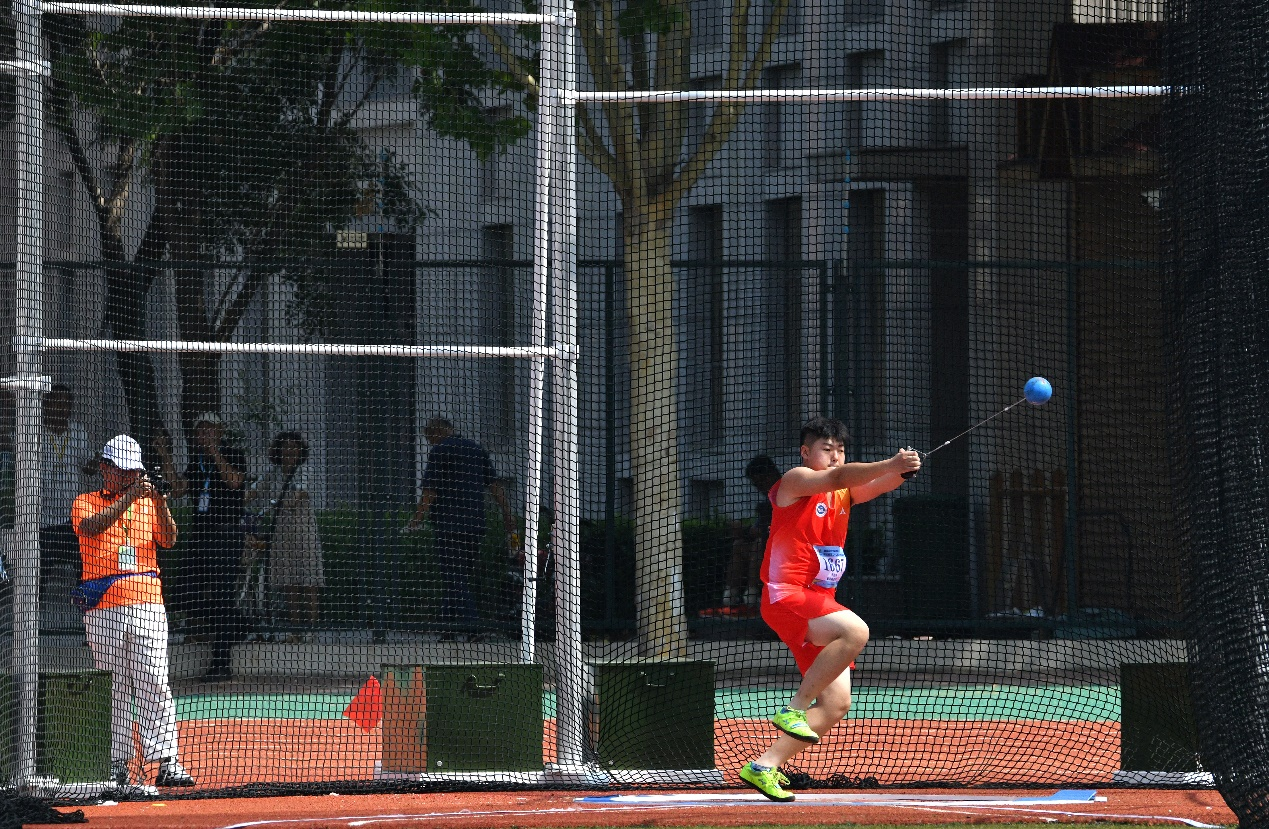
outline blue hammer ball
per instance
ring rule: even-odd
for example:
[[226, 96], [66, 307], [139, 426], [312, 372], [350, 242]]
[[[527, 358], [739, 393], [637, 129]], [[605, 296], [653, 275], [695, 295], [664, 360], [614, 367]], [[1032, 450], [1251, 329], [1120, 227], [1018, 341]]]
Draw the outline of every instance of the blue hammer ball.
[[1038, 406], [1047, 403], [1050, 399], [1052, 395], [1052, 387], [1048, 380], [1042, 377], [1037, 376], [1028, 380], [1024, 387], [1024, 394], [1027, 401], [1032, 404]]

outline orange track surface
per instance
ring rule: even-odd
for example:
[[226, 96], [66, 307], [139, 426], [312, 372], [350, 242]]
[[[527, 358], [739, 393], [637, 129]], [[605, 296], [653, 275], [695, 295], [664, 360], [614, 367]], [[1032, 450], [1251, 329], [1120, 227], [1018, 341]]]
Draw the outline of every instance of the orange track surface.
[[[830, 824], [834, 823], [1051, 822], [1119, 821], [1177, 825], [1180, 817], [1213, 826], [1237, 822], [1216, 791], [1105, 790], [1106, 803], [997, 807], [772, 804], [761, 800], [738, 805], [683, 806], [577, 803], [584, 791], [480, 792], [164, 800], [83, 807], [92, 827], [99, 829], [264, 829], [357, 829], [551, 827]], [[836, 771], [851, 777], [874, 776], [883, 784], [915, 779], [951, 779], [964, 782], [1032, 779], [1051, 788], [1041, 791], [961, 789], [943, 791], [962, 796], [1041, 796], [1061, 787], [1091, 787], [1110, 780], [1118, 759], [1118, 723], [1012, 721], [859, 720], [851, 722], [799, 757], [798, 768], [821, 779]], [[224, 720], [181, 723], [183, 758], [203, 791], [250, 784], [292, 784], [372, 780], [381, 749], [381, 727], [365, 733], [348, 720]], [[730, 720], [716, 723], [715, 758], [728, 783], [736, 783], [735, 769], [771, 739], [770, 726], [764, 721]], [[544, 758], [552, 760], [553, 722], [547, 722]], [[847, 800], [859, 790], [825, 791]], [[1070, 780], [1052, 780], [1058, 766]], [[911, 793], [931, 796], [937, 790], [919, 789]], [[588, 793], [611, 796], [618, 789]]]
[[[852, 778], [874, 777], [885, 786], [920, 780], [944, 780], [970, 784], [1027, 784], [1058, 785], [1108, 783], [1118, 766], [1119, 726], [1113, 723], [988, 720], [974, 721], [920, 720], [854, 720], [796, 759], [795, 766], [821, 780], [836, 772]], [[220, 788], [262, 783], [290, 784], [372, 780], [381, 751], [381, 727], [365, 733], [348, 720], [223, 720], [180, 723], [182, 759], [203, 788]], [[768, 723], [754, 720], [719, 720], [715, 726], [715, 759], [730, 784], [739, 782], [734, 770], [760, 751], [773, 734]], [[554, 722], [547, 722], [543, 759], [553, 761]]]
[[[1235, 824], [1235, 817], [1214, 791], [1106, 790], [1107, 802], [1018, 808], [924, 808], [807, 806], [759, 803], [736, 807], [666, 807], [638, 808], [576, 803], [582, 792], [547, 792], [326, 796], [132, 803], [85, 807], [91, 829], [219, 829], [255, 827], [277, 829], [400, 829], [411, 828], [501, 829], [513, 827], [722, 826], [865, 823], [895, 823], [1076, 822], [1105, 821], [1181, 826], [1176, 817], [1213, 825]], [[1037, 791], [1017, 792], [960, 790], [953, 794], [1037, 796]], [[936, 793], [923, 788], [921, 796]]]

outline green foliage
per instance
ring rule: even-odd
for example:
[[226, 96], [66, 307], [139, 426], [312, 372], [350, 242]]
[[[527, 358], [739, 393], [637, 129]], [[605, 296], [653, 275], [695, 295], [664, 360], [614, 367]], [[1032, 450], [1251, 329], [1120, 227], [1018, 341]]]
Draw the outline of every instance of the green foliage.
[[[137, 17], [121, 19], [105, 31], [93, 31], [79, 17], [46, 15], [54, 74], [49, 109], [62, 130], [76, 130], [75, 112], [90, 112], [100, 133], [88, 140], [121, 154], [96, 184], [102, 192], [132, 199], [140, 189], [127, 181], [146, 170], [169, 199], [159, 198], [148, 220], [175, 259], [212, 259], [243, 266], [229, 293], [211, 302], [233, 325], [268, 276], [279, 276], [297, 286], [296, 320], [310, 333], [325, 332], [335, 308], [321, 300], [340, 276], [329, 270], [277, 263], [330, 255], [334, 232], [362, 215], [407, 232], [428, 216], [420, 186], [397, 159], [380, 151], [358, 124], [371, 99], [401, 66], [418, 68], [414, 95], [429, 126], [444, 135], [466, 142], [484, 160], [527, 135], [532, 127], [523, 109], [493, 119], [489, 101], [522, 98], [527, 87], [487, 59], [472, 27], [205, 20]], [[320, 7], [377, 11], [478, 11], [466, 2], [368, 0]]]
[[[442, 598], [441, 574], [436, 562], [433, 533], [427, 525], [418, 533], [400, 533], [410, 517], [410, 511], [394, 511], [375, 514], [360, 513], [349, 505], [321, 511], [317, 514], [326, 584], [322, 601], [324, 624], [361, 626], [385, 617], [393, 626], [408, 629], [427, 628], [437, 620]], [[488, 622], [506, 622], [508, 562], [505, 530], [497, 512], [490, 510], [471, 589], [482, 619]]]

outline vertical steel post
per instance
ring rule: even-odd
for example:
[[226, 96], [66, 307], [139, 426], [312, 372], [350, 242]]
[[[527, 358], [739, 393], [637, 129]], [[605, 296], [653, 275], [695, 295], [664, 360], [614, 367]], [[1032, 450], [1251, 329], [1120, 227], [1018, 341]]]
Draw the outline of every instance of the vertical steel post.
[[[530, 345], [539, 348], [546, 347], [549, 300], [551, 207], [556, 118], [558, 108], [556, 71], [544, 54], [539, 87], [539, 105], [535, 155], [536, 189], [534, 211]], [[520, 658], [523, 663], [532, 663], [535, 657], [535, 643], [538, 559], [537, 545], [541, 499], [544, 391], [546, 362], [543, 358], [533, 357], [530, 363], [528, 441], [525, 478], [525, 529], [523, 539], [524, 552]], [[544, 39], [549, 43], [549, 31], [544, 31]]]
[[605, 267], [605, 298], [604, 302], [605, 334], [604, 348], [605, 358], [604, 388], [605, 410], [605, 519], [604, 618], [606, 629], [610, 631], [615, 628], [615, 579], [616, 529], [615, 525], [616, 509], [616, 437], [615, 320], [615, 263], [609, 262]]
[[544, 10], [560, 22], [547, 27], [552, 35], [545, 60], [559, 71], [562, 95], [558, 114], [553, 212], [552, 268], [554, 277], [553, 340], [558, 353], [553, 362], [554, 473], [557, 630], [556, 635], [557, 666], [559, 673], [557, 721], [557, 758], [563, 768], [583, 765], [587, 740], [585, 713], [585, 671], [581, 643], [580, 592], [578, 442], [576, 203], [576, 104], [569, 93], [576, 90], [573, 10], [571, 0], [550, 0]]
[[48, 388], [48, 379], [43, 376], [43, 101], [44, 67], [41, 44], [41, 10], [38, 0], [14, 0], [12, 10], [16, 39], [15, 103], [16, 163], [16, 322], [15, 333], [16, 373], [13, 384], [17, 398], [15, 491], [13, 648], [12, 661], [18, 704], [17, 745], [15, 780], [19, 787], [29, 785], [36, 774], [36, 735], [39, 671], [39, 544], [41, 489], [42, 392]]

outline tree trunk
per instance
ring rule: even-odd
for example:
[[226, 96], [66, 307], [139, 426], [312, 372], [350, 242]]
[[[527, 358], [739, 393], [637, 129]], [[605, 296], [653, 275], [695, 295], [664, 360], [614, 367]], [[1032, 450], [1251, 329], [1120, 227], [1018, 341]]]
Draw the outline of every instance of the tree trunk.
[[684, 612], [681, 525], [681, 487], [678, 454], [677, 388], [679, 360], [673, 317], [674, 282], [671, 266], [673, 206], [633, 197], [625, 205], [625, 272], [630, 335], [632, 421], [630, 435], [635, 505], [636, 607], [640, 656], [673, 660], [685, 657], [687, 634]]
[[[145, 339], [146, 299], [153, 277], [151, 270], [134, 268], [121, 259], [123, 249], [121, 241], [109, 245], [103, 237], [102, 248], [106, 262], [106, 282], [105, 323], [113, 338], [123, 340]], [[128, 431], [147, 451], [158, 422], [158, 394], [156, 373], [149, 354], [142, 352], [115, 351], [116, 368], [123, 390], [128, 419]], [[104, 237], [109, 231], [103, 228], [101, 232]]]
[[[196, 180], [199, 162], [196, 143], [189, 134], [181, 134], [171, 139], [172, 159], [167, 168], [170, 174], [167, 190], [177, 198], [172, 211], [170, 254], [174, 261], [175, 293], [179, 339], [189, 342], [215, 342], [214, 322], [209, 318], [208, 284], [211, 275], [197, 264], [202, 258], [201, 220], [202, 194]], [[181, 424], [187, 435], [191, 435], [196, 418], [204, 412], [220, 412], [219, 354], [210, 352], [181, 352], [178, 358], [181, 380]]]

